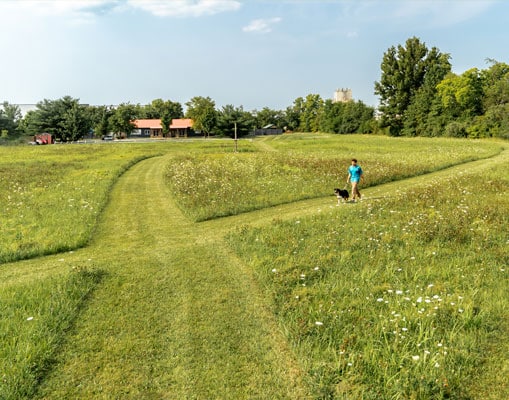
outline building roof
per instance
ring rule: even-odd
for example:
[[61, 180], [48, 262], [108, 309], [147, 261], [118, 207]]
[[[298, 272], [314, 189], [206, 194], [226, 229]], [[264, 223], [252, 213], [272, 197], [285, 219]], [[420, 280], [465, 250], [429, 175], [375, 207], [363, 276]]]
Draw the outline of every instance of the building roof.
[[269, 124], [267, 125], [262, 127], [262, 129], [276, 128], [277, 127], [273, 124]]
[[192, 128], [193, 124], [193, 120], [191, 119], [172, 119], [171, 126], [170, 124], [170, 129], [177, 129]]
[[134, 126], [139, 129], [162, 129], [161, 120], [162, 119], [138, 119], [133, 121]]

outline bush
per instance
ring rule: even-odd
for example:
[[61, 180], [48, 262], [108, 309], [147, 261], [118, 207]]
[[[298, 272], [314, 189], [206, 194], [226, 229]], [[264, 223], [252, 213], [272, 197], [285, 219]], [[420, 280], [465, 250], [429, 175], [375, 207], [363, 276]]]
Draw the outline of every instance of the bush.
[[450, 137], [465, 138], [468, 136], [466, 127], [464, 123], [460, 122], [451, 122], [446, 126], [445, 131], [445, 136]]

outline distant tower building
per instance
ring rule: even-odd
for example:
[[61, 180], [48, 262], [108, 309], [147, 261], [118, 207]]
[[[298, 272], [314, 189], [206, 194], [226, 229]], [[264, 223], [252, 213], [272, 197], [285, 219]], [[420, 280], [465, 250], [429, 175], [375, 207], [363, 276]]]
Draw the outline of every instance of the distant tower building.
[[347, 102], [352, 101], [352, 90], [348, 88], [345, 89], [343, 88], [339, 89], [337, 89], [334, 94], [333, 101], [334, 102]]

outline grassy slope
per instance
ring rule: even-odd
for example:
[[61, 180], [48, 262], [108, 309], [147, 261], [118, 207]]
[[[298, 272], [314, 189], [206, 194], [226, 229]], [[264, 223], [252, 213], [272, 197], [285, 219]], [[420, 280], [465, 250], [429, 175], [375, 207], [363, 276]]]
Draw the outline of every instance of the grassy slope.
[[[275, 219], [293, 218], [318, 212], [322, 209], [334, 206], [335, 199], [331, 197], [304, 201], [199, 224], [193, 224], [182, 218], [161, 179], [165, 159], [157, 158], [144, 161], [125, 174], [115, 187], [94, 242], [88, 247], [72, 253], [3, 266], [2, 276], [16, 281], [33, 274], [34, 269], [47, 274], [62, 267], [93, 262], [94, 266], [107, 274], [65, 344], [52, 373], [41, 385], [41, 398], [72, 398], [307, 398], [300, 370], [250, 272], [223, 244], [222, 237], [231, 227], [244, 224], [263, 225]], [[489, 168], [496, 163], [509, 161], [508, 152], [497, 157], [456, 167], [432, 174], [372, 188], [362, 192], [366, 196], [389, 196], [391, 192], [433, 179], [446, 178], [467, 168]], [[501, 343], [499, 363], [488, 367], [487, 371], [504, 368], [507, 343]], [[490, 392], [495, 396], [503, 395], [503, 377], [499, 377], [500, 388]], [[479, 388], [479, 393], [491, 393], [485, 388]]]

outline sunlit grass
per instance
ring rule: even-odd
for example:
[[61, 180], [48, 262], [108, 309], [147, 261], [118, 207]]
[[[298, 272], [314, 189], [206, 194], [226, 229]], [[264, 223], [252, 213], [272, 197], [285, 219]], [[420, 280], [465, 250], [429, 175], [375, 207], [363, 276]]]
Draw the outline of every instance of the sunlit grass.
[[166, 173], [167, 182], [178, 199], [182, 211], [196, 222], [305, 199], [332, 195], [334, 187], [345, 187], [348, 166], [352, 157], [358, 158], [365, 174], [364, 188], [438, 170], [467, 161], [490, 156], [500, 152], [500, 144], [446, 139], [393, 139], [385, 137], [369, 136], [308, 135], [304, 134], [276, 136], [262, 139], [266, 145], [274, 146], [277, 152], [196, 154], [182, 155], [171, 160]]
[[[0, 212], [2, 227], [0, 262], [66, 250], [84, 245], [96, 233], [98, 219], [101, 215], [110, 223], [101, 228], [101, 240], [69, 257], [60, 267], [59, 256], [38, 259], [0, 266], [0, 399], [82, 395], [123, 396], [218, 397], [227, 390], [241, 398], [247, 393], [304, 393], [291, 390], [290, 376], [300, 382], [302, 367], [314, 398], [371, 398], [375, 399], [486, 398], [485, 391], [507, 360], [507, 271], [509, 170], [502, 164], [488, 174], [467, 173], [451, 178], [446, 175], [357, 203], [335, 207], [331, 189], [346, 178], [344, 171], [353, 155], [361, 160], [370, 186], [498, 153], [501, 145], [490, 141], [404, 140], [368, 136], [284, 135], [262, 141], [277, 151], [266, 153], [257, 140], [240, 143], [241, 152], [233, 154], [232, 141], [173, 142], [150, 144], [55, 146], [0, 149], [0, 199], [6, 207]], [[277, 218], [264, 227], [247, 226], [243, 215], [236, 216], [227, 240], [244, 264], [225, 246], [225, 240], [211, 222], [193, 225], [175, 209], [166, 187], [172, 189], [176, 203], [196, 221], [329, 194], [331, 207], [322, 208], [313, 216], [283, 220], [276, 209], [263, 210]], [[134, 176], [137, 186], [121, 186], [110, 199], [110, 190], [120, 175], [138, 160], [162, 153], [161, 166]], [[299, 370], [284, 370], [294, 362], [289, 347], [297, 354]], [[286, 336], [267, 341], [268, 330], [279, 336], [278, 327]], [[494, 388], [492, 397], [504, 389]], [[61, 351], [67, 340], [74, 342]]]
[[39, 255], [59, 252], [82, 246], [89, 240], [98, 217], [107, 200], [108, 191], [118, 176], [131, 165], [141, 159], [156, 154], [157, 150], [146, 147], [127, 146], [79, 145], [57, 145], [41, 147], [13, 147], [0, 150], [2, 157], [0, 163], [0, 201], [3, 206], [0, 212], [0, 220], [2, 227], [2, 240], [0, 244], [0, 263]]
[[70, 329], [90, 293], [100, 281], [102, 275], [100, 271], [77, 266], [71, 270], [45, 279], [0, 285], [0, 324], [2, 328], [0, 334], [0, 398], [6, 400], [32, 398], [39, 382], [52, 366], [59, 349], [63, 343], [66, 332]]
[[[4, 147], [0, 147], [0, 222], [2, 237], [0, 243], [0, 263], [33, 257], [38, 255], [51, 254], [78, 248], [86, 244], [92, 236], [98, 218], [108, 199], [109, 190], [119, 176], [131, 166], [142, 159], [171, 152], [175, 153], [192, 151], [198, 153], [221, 152], [233, 152], [233, 144], [228, 140], [171, 141], [151, 143], [131, 143]], [[248, 151], [253, 148], [249, 141], [241, 145], [241, 151]]]
[[[374, 199], [332, 212], [289, 222], [277, 221], [265, 228], [243, 227], [230, 236], [230, 242], [240, 256], [253, 267], [268, 296], [273, 299], [274, 311], [307, 367], [310, 382], [317, 398], [412, 398], [419, 399], [442, 398], [465, 399], [475, 394], [476, 382], [490, 377], [483, 376], [480, 365], [502, 354], [488, 352], [494, 342], [508, 336], [502, 323], [507, 311], [507, 268], [509, 189], [508, 166], [500, 166], [487, 183], [485, 175], [464, 175], [450, 181], [420, 187], [394, 198]], [[439, 190], [446, 185], [447, 191]]]

